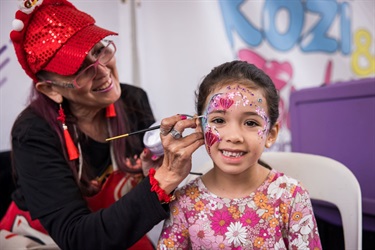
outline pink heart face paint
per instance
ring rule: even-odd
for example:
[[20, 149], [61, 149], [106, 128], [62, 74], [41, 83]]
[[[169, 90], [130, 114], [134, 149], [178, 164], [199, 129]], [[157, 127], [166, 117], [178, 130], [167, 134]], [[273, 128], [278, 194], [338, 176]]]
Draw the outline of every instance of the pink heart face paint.
[[[241, 130], [244, 134], [255, 133], [258, 141], [264, 141], [269, 129], [269, 119], [265, 110], [267, 110], [266, 101], [259, 91], [255, 90], [251, 90], [240, 85], [236, 85], [227, 86], [216, 91], [207, 104], [202, 122], [207, 150], [211, 155], [211, 147], [216, 143], [221, 141], [224, 135], [232, 134], [235, 130], [238, 134]], [[254, 141], [254, 136], [250, 138]]]

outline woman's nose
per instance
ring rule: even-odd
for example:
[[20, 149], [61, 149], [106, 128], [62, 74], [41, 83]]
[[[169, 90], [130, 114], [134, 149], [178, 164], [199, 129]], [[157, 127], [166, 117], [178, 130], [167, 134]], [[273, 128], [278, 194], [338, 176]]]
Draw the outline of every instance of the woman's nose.
[[98, 79], [108, 76], [110, 72], [110, 69], [105, 65], [103, 65], [99, 63], [97, 66], [95, 79]]

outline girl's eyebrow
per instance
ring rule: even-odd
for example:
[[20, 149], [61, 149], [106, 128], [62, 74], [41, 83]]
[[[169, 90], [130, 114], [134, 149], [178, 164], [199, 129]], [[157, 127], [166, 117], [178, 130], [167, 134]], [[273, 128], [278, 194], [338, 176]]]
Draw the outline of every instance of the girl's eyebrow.
[[224, 110], [214, 110], [210, 112], [209, 111], [208, 115], [213, 114], [224, 114], [228, 111]]
[[244, 113], [246, 115], [254, 115], [262, 117], [256, 112], [250, 111], [249, 111]]
[[[224, 114], [228, 111], [226, 110], [220, 110], [216, 109], [218, 110], [214, 110], [208, 114], [211, 114], [216, 113], [220, 114]], [[245, 115], [253, 115], [260, 116], [257, 112], [251, 111], [247, 111], [249, 112], [244, 112]]]

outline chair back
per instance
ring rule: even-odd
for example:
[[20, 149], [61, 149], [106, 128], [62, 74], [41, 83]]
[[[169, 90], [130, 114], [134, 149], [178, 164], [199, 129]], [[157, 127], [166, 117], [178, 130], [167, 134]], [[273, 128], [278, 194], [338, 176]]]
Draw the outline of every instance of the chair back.
[[322, 156], [304, 153], [288, 152], [264, 152], [260, 159], [273, 168], [281, 172], [302, 182], [302, 185], [308, 190], [311, 199], [319, 200], [331, 203], [337, 206], [341, 216], [343, 227], [345, 245], [345, 249], [349, 250], [356, 249], [362, 249], [362, 199], [360, 186], [357, 179], [351, 171], [346, 166], [339, 162], [330, 158]]

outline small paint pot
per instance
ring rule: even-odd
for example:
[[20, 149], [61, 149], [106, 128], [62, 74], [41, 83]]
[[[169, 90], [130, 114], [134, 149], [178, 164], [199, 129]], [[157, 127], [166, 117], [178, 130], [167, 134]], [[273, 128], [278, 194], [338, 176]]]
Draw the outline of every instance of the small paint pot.
[[[164, 155], [164, 148], [163, 148], [160, 136], [160, 129], [154, 129], [156, 130], [147, 131], [144, 136], [143, 138], [143, 142], [146, 148], [148, 148], [154, 156], [160, 156]], [[161, 123], [158, 121], [153, 124], [150, 127], [159, 125]]]

